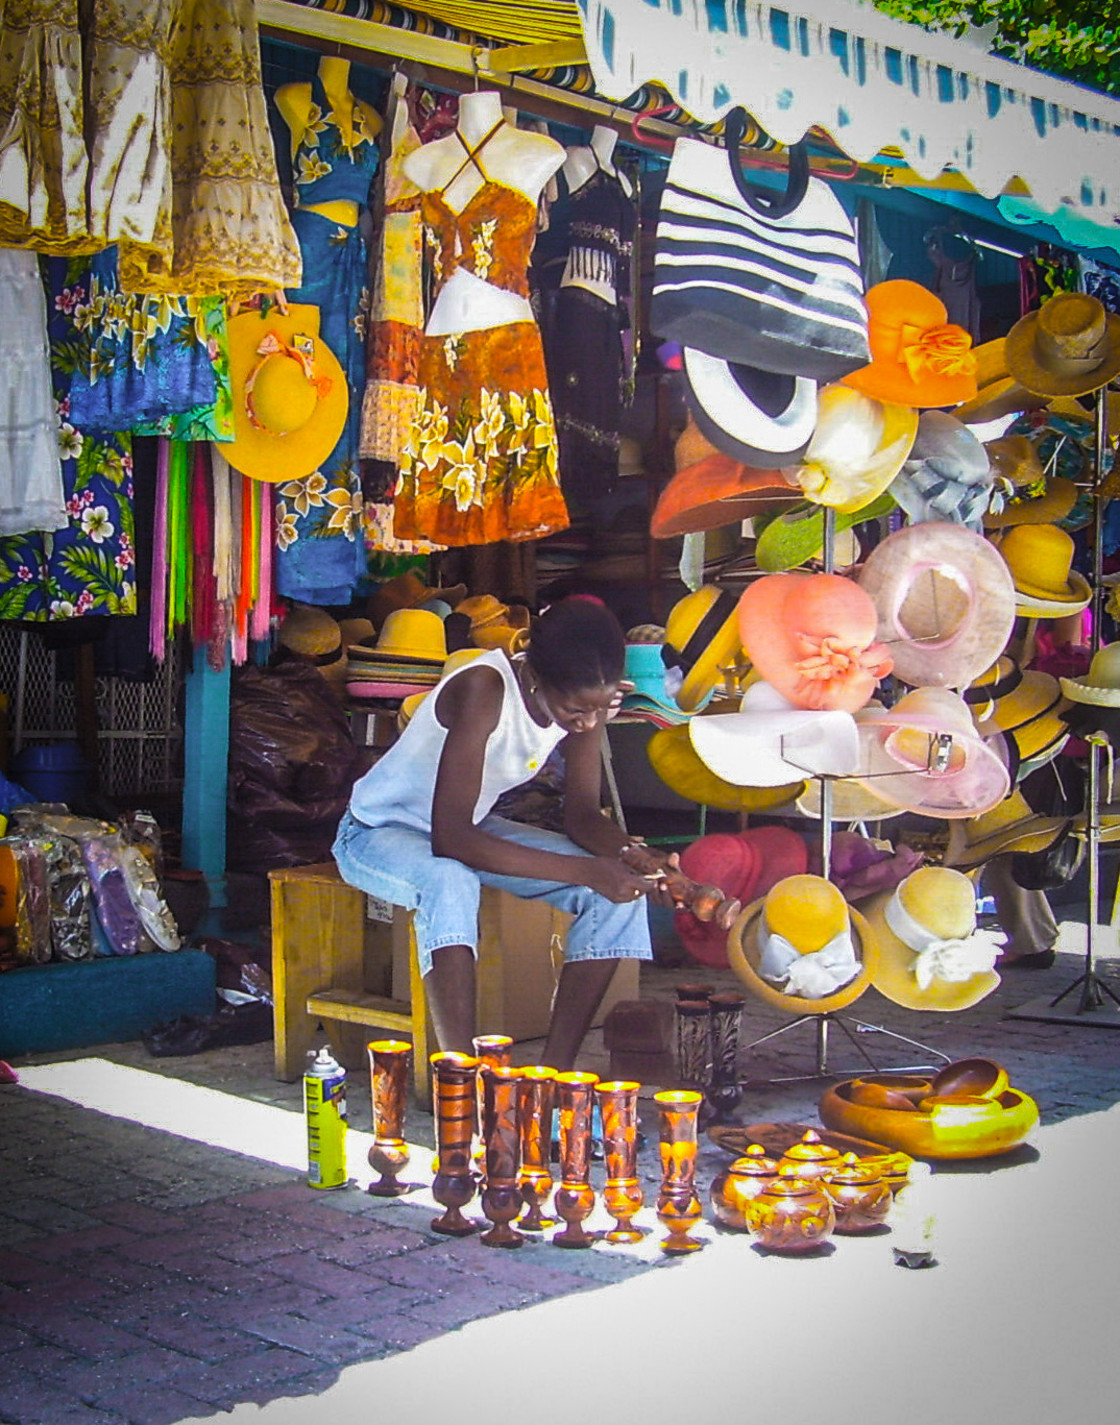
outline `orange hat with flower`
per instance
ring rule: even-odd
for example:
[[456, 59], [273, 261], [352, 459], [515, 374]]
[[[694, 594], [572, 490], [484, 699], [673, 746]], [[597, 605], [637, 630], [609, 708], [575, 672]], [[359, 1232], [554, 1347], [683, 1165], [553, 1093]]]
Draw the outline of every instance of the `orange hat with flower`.
[[948, 312], [941, 300], [919, 283], [899, 278], [872, 286], [864, 297], [868, 309], [871, 363], [843, 377], [841, 382], [879, 401], [918, 408], [953, 407], [977, 395], [976, 362], [971, 336], [964, 328], [947, 322]]
[[741, 643], [759, 675], [800, 709], [857, 711], [870, 701], [879, 680], [892, 671], [893, 662], [884, 644], [876, 642], [878, 616], [870, 597], [853, 581], [837, 574], [770, 574], [750, 584], [739, 600], [738, 615]]

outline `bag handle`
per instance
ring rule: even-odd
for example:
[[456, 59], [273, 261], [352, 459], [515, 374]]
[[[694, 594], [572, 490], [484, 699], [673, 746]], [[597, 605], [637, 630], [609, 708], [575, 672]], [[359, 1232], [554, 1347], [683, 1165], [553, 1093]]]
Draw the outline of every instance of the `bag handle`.
[[783, 217], [794, 211], [803, 200], [807, 190], [810, 173], [808, 149], [803, 139], [788, 149], [789, 162], [788, 179], [785, 194], [752, 188], [745, 178], [738, 157], [738, 151], [747, 129], [748, 120], [745, 109], [737, 105], [725, 117], [725, 138], [730, 170], [737, 189], [747, 205], [760, 216], [773, 219]]

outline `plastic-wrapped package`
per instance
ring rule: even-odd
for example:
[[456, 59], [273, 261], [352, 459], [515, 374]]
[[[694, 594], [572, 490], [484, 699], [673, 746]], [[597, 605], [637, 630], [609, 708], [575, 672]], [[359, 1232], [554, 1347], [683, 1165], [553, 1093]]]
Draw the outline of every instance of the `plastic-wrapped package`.
[[145, 930], [129, 891], [123, 863], [124, 844], [116, 832], [103, 836], [88, 836], [81, 841], [83, 860], [90, 879], [98, 919], [113, 952], [119, 955], [127, 955], [154, 950], [154, 944]]
[[128, 845], [136, 847], [148, 860], [158, 880], [162, 880], [164, 870], [162, 836], [158, 822], [152, 813], [144, 810], [131, 810], [122, 815], [120, 828], [123, 839]]
[[127, 890], [144, 930], [158, 948], [167, 951], [180, 949], [181, 942], [175, 919], [162, 895], [156, 873], [150, 860], [136, 844], [120, 844], [120, 857]]
[[50, 901], [44, 843], [40, 838], [21, 836], [10, 838], [9, 843], [18, 867], [18, 886], [16, 896], [16, 959], [23, 964], [42, 964], [51, 959]]
[[62, 836], [43, 837], [49, 896], [52, 953], [55, 960], [73, 962], [94, 958], [90, 920], [91, 887], [79, 844], [71, 838]]

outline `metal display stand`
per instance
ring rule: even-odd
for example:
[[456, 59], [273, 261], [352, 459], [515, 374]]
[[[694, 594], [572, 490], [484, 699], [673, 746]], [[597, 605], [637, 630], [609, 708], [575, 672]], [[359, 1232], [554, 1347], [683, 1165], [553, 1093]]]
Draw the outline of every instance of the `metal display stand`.
[[[951, 1062], [950, 1057], [912, 1038], [835, 1011], [826, 1011], [819, 1014], [807, 1013], [747, 1044], [747, 1052], [809, 1023], [815, 1027], [815, 1073], [768, 1079], [769, 1084], [797, 1082], [840, 1077], [871, 1071], [880, 1074], [915, 1072], [935, 1068], [937, 1064], [923, 1063], [885, 1067], [878, 1064], [859, 1041], [859, 1035], [878, 1034], [911, 1046], [943, 1063]], [[833, 791], [832, 778], [823, 775], [820, 779], [821, 798], [820, 811], [822, 876], [827, 879], [830, 871], [832, 850]], [[828, 1065], [830, 1028], [836, 1025], [866, 1063], [850, 1069], [830, 1069]], [[835, 572], [835, 509], [824, 507], [824, 535], [822, 555], [825, 572]], [[747, 1084], [757, 1084], [764, 1081], [747, 1079]]]
[[[1086, 803], [1086, 828], [1088, 876], [1087, 934], [1084, 966], [1080, 976], [1054, 997], [1042, 995], [1009, 1012], [1010, 1018], [1093, 1027], [1120, 1029], [1120, 997], [1099, 977], [1094, 960], [1099, 911], [1101, 830], [1100, 817], [1100, 758], [1108, 740], [1099, 734], [1090, 737]], [[1099, 648], [1103, 591], [1103, 515], [1099, 493], [1103, 480], [1104, 453], [1107, 445], [1107, 387], [1097, 391], [1093, 482], [1094, 504], [1092, 563], [1093, 580], [1091, 650], [1095, 654]], [[1070, 997], [1079, 990], [1076, 1004]]]

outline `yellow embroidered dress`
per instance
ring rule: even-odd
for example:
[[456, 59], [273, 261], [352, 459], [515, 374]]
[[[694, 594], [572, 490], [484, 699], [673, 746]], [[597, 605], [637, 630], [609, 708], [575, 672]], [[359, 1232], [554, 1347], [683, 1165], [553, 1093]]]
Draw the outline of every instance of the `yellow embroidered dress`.
[[[567, 527], [569, 520], [558, 478], [556, 435], [539, 330], [533, 320], [519, 320], [495, 327], [422, 338], [419, 359], [419, 411], [402, 450], [400, 476], [394, 499], [394, 532], [401, 538], [425, 538], [442, 545], [457, 546], [535, 538]], [[469, 155], [485, 181], [460, 213], [451, 210], [439, 189], [422, 195], [426, 246], [436, 295], [460, 266], [488, 284], [528, 298], [527, 266], [535, 234], [536, 207], [524, 194], [487, 178], [476, 151]]]

